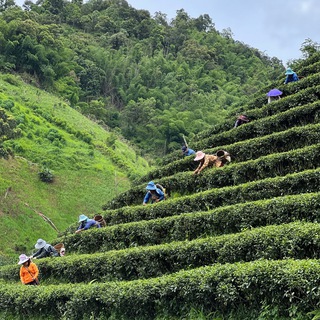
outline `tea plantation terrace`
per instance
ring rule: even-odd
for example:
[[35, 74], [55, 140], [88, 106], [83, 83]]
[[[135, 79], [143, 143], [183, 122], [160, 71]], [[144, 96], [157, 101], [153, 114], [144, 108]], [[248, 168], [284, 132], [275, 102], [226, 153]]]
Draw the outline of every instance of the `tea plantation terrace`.
[[[75, 224], [51, 243], [64, 242], [68, 254], [63, 258], [37, 260], [41, 276], [41, 286], [33, 288], [19, 285], [18, 265], [0, 267], [0, 276], [3, 282], [0, 291], [1, 312], [7, 316], [26, 319], [186, 319], [193, 309], [204, 315], [216, 315], [224, 319], [307, 319], [320, 308], [319, 292], [320, 284], [319, 272], [320, 220], [320, 163], [319, 123], [320, 115], [320, 54], [316, 54], [298, 64], [295, 70], [303, 79], [283, 86], [283, 78], [273, 85], [285, 93], [280, 101], [267, 104], [266, 93], [271, 87], [262, 88], [246, 106], [239, 106], [225, 123], [199, 134], [189, 144], [193, 149], [213, 153], [220, 149], [229, 150], [233, 162], [221, 168], [206, 169], [199, 175], [192, 175], [193, 157], [183, 158], [176, 152], [168, 156], [162, 167], [148, 174], [134, 184], [132, 188], [105, 204], [100, 213], [108, 223], [106, 227], [75, 234]], [[142, 206], [146, 183], [151, 180], [161, 184], [170, 190], [171, 198], [155, 205]], [[237, 113], [245, 113], [252, 121], [237, 128], [232, 128]]]

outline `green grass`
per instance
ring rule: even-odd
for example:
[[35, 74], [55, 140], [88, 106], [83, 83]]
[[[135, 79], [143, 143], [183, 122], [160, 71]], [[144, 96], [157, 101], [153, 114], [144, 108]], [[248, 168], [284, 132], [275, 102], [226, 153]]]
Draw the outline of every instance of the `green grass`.
[[[24, 83], [18, 78], [0, 74], [0, 102], [11, 100], [15, 105], [7, 113], [15, 118], [18, 126], [22, 131], [22, 136], [14, 140], [5, 141], [4, 145], [14, 150], [15, 157], [8, 160], [0, 159], [0, 231], [2, 235], [2, 246], [0, 250], [1, 255], [18, 255], [24, 251], [31, 251], [37, 238], [43, 238], [49, 241], [57, 237], [57, 232], [39, 214], [43, 214], [51, 220], [59, 231], [63, 232], [68, 226], [76, 221], [79, 214], [83, 213], [92, 216], [100, 211], [102, 205], [130, 187], [131, 183], [130, 179], [146, 173], [151, 169], [147, 161], [140, 157], [134, 149], [118, 136], [113, 146], [108, 146], [108, 138], [112, 133], [97, 123], [85, 117], [55, 96]], [[53, 183], [40, 182], [38, 173], [45, 168], [49, 169], [54, 175]]]

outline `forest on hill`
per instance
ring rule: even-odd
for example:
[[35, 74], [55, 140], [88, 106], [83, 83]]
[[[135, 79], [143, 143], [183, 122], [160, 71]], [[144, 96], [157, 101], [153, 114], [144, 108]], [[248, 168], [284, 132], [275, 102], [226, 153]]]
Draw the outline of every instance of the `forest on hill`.
[[245, 103], [250, 95], [279, 78], [285, 68], [277, 57], [271, 58], [258, 50], [233, 39], [231, 29], [218, 31], [209, 15], [205, 14], [193, 19], [182, 9], [177, 11], [175, 17], [169, 22], [165, 13], [158, 12], [152, 17], [148, 11], [135, 9], [124, 0], [103, 0], [77, 1], [55, 0], [25, 1], [22, 7], [17, 6], [13, 0], [5, 0], [0, 3], [0, 72], [19, 74], [23, 80], [41, 89], [54, 93], [69, 103], [71, 107], [92, 119], [98, 120], [139, 147], [141, 155], [158, 158], [180, 147], [183, 142], [182, 135], [189, 139], [201, 131], [221, 122], [230, 110]]
[[[234, 39], [229, 29], [219, 31], [207, 14], [192, 19], [182, 8], [170, 22], [164, 13], [158, 12], [151, 16], [147, 10], [136, 10], [124, 0], [39, 0], [35, 3], [26, 0], [21, 8], [12, 0], [0, 0], [0, 235], [0, 319], [56, 319], [189, 320], [202, 319], [257, 320], [315, 320], [320, 318], [320, 249], [320, 167], [320, 56], [319, 45], [308, 38], [301, 49], [306, 59], [289, 63], [299, 76], [299, 81], [284, 83], [284, 67], [281, 61]], [[65, 249], [66, 255], [34, 260], [39, 269], [40, 286], [30, 287], [31, 281], [21, 281], [19, 271], [26, 267], [24, 259], [34, 255], [38, 238]], [[215, 165], [195, 174], [193, 156], [183, 157], [180, 150], [185, 138], [195, 150], [202, 150], [204, 157], [226, 150], [231, 156], [232, 162], [219, 167]], [[166, 198], [150, 199], [158, 203], [142, 203], [150, 180], [165, 187]], [[83, 215], [100, 220], [102, 227], [90, 221], [92, 228], [77, 229]], [[275, 87], [281, 90], [281, 99], [268, 103], [266, 93]], [[239, 113], [247, 115], [250, 121], [238, 127], [233, 126]]]
[[[279, 59], [269, 57], [258, 50], [233, 39], [230, 30], [218, 31], [208, 14], [193, 19], [182, 9], [177, 12], [175, 18], [169, 21], [164, 13], [159, 12], [152, 16], [145, 10], [137, 10], [124, 1], [116, 0], [70, 1], [26, 1], [21, 8], [12, 0], [0, 1], [0, 155], [10, 160], [2, 161], [0, 172], [0, 199], [2, 220], [0, 232], [6, 234], [2, 251], [13, 252], [28, 248], [33, 241], [45, 234], [51, 237], [57, 233], [35, 212], [42, 212], [55, 223], [59, 230], [63, 230], [76, 220], [80, 212], [91, 216], [98, 212], [104, 204], [129, 188], [133, 181], [144, 176], [161, 160], [170, 158], [169, 154], [180, 149], [184, 137], [191, 142], [200, 133], [224, 122], [231, 110], [235, 115], [252, 95], [261, 95], [261, 90], [283, 76], [284, 67]], [[50, 179], [52, 174], [54, 183], [46, 184], [38, 179], [39, 173]], [[22, 228], [26, 220], [29, 228]]]
[[[25, 319], [40, 320], [55, 319], [192, 320], [226, 319], [231, 320], [317, 320], [320, 314], [319, 290], [320, 284], [319, 236], [320, 202], [319, 185], [320, 168], [319, 120], [320, 110], [320, 51], [295, 65], [299, 80], [285, 85], [281, 79], [263, 88], [242, 107], [251, 121], [234, 129], [231, 118], [201, 133], [197, 146], [210, 154], [222, 150], [228, 150], [232, 156], [232, 162], [221, 167], [207, 168], [198, 175], [189, 170], [194, 157], [185, 157], [151, 171], [110, 201], [106, 200], [100, 218], [104, 227], [78, 232], [76, 220], [62, 233], [50, 242], [65, 247], [67, 255], [34, 260], [39, 269], [40, 286], [33, 288], [19, 283], [18, 251], [31, 254], [30, 245], [16, 248], [15, 259], [0, 267], [0, 317], [7, 319]], [[49, 143], [41, 145], [57, 154], [73, 146], [81, 150], [73, 153], [73, 157], [84, 161], [73, 162], [78, 168], [59, 177], [76, 187], [82, 177], [86, 183], [92, 175], [94, 166], [98, 169], [96, 179], [109, 172], [110, 163], [97, 162], [100, 155], [94, 147], [101, 146], [102, 128], [96, 124], [96, 131], [87, 135], [83, 131], [64, 136], [66, 144], [59, 137], [60, 127], [53, 140], [60, 148], [54, 149]], [[29, 90], [26, 106], [3, 100], [2, 105], [11, 111], [26, 111], [25, 127], [33, 128], [34, 142], [46, 141], [43, 137], [52, 138], [53, 132], [48, 130], [49, 124], [36, 118], [34, 111], [40, 116], [46, 114], [38, 108], [30, 109], [30, 100], [37, 99], [30, 86], [26, 86]], [[58, 124], [57, 113], [69, 120], [65, 126], [71, 134], [70, 122], [76, 125], [78, 121], [91, 122], [68, 105], [52, 107], [51, 95], [42, 93], [40, 99], [47, 111], [55, 109], [51, 124]], [[146, 182], [151, 178], [167, 188], [172, 196], [158, 203], [142, 205], [141, 200], [146, 193]], [[23, 86], [7, 76], [0, 76], [0, 88], [14, 99], [25, 101]], [[46, 184], [42, 186], [26, 179], [22, 170], [16, 171], [11, 160], [9, 169], [21, 183], [36, 184], [38, 193], [46, 189], [56, 192], [57, 185]], [[30, 211], [18, 216], [14, 211], [14, 219], [10, 223], [21, 228], [21, 222], [28, 221], [23, 227], [30, 230], [31, 222], [36, 222]], [[264, 92], [275, 85], [282, 91], [282, 99], [267, 103]], [[23, 146], [13, 122], [3, 116], [12, 130], [13, 144]], [[0, 228], [7, 224], [9, 213], [1, 214]], [[9, 197], [18, 190], [16, 185], [8, 191]], [[7, 172], [0, 167], [0, 183]], [[82, 201], [88, 190], [77, 195]], [[95, 183], [90, 181], [95, 193], [99, 190]], [[24, 255], [19, 257], [20, 263], [27, 263]], [[79, 170], [80, 164], [87, 167], [87, 171]], [[40, 230], [33, 228], [30, 238]], [[52, 209], [58, 201], [52, 197]], [[115, 151], [121, 151], [117, 140]], [[59, 222], [68, 216], [62, 213]], [[17, 129], [24, 129], [20, 122]], [[53, 156], [51, 160], [63, 160]], [[110, 157], [102, 157], [106, 162]]]

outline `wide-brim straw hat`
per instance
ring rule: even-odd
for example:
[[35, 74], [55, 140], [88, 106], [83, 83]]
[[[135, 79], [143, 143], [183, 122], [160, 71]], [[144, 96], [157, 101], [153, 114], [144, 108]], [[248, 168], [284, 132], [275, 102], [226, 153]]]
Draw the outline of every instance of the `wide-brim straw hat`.
[[291, 68], [287, 68], [287, 71], [286, 69], [285, 75], [290, 75], [294, 73], [292, 69]]
[[40, 249], [44, 247], [45, 247], [46, 243], [46, 241], [42, 239], [38, 239], [36, 245], [35, 243], [35, 247], [36, 249]]
[[28, 261], [29, 259], [30, 261], [30, 257], [26, 256], [25, 254], [21, 254], [19, 257], [19, 261], [18, 264], [22, 264]]
[[150, 190], [148, 191], [152, 190], [156, 190], [156, 186], [154, 182], [152, 181], [150, 181], [147, 185], [146, 190]]
[[82, 222], [88, 220], [88, 217], [86, 215], [82, 214], [79, 216], [79, 222]]
[[197, 151], [196, 153], [196, 157], [195, 157], [194, 161], [198, 161], [204, 158], [205, 157], [205, 153], [201, 151]]

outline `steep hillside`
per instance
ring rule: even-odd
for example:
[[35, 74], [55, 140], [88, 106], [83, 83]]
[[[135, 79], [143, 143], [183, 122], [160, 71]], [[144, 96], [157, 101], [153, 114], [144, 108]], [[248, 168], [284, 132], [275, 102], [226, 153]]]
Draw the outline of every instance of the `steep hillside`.
[[[221, 168], [208, 168], [199, 175], [193, 175], [190, 166], [193, 162], [193, 157], [178, 160], [141, 178], [139, 183], [104, 205], [107, 227], [74, 233], [77, 224], [71, 224], [67, 231], [52, 243], [64, 242], [68, 256], [36, 261], [40, 269], [41, 286], [31, 289], [25, 286], [15, 286], [19, 280], [17, 264], [0, 268], [3, 284], [1, 288], [1, 313], [7, 316], [19, 313], [25, 319], [86, 319], [90, 318], [101, 319], [247, 319], [316, 319], [320, 308], [319, 298], [320, 245], [319, 240], [320, 184], [319, 105], [319, 53], [297, 65], [297, 74], [305, 76], [301, 81], [283, 86], [285, 97], [267, 105], [265, 93], [259, 97], [255, 96], [244, 108], [252, 121], [248, 123], [222, 132], [218, 127], [202, 134], [197, 146], [212, 152], [224, 148], [231, 152], [233, 162]], [[172, 197], [159, 203], [145, 206], [141, 205], [147, 183], [151, 177], [170, 189]], [[212, 142], [216, 147], [209, 149]]]
[[[25, 83], [18, 78], [11, 75], [4, 74], [0, 76], [0, 110], [11, 119], [16, 133], [14, 137], [9, 136], [4, 130], [6, 121], [2, 120], [1, 149], [2, 155], [6, 156], [6, 150], [14, 155], [1, 160], [0, 173], [0, 201], [1, 205], [0, 224], [0, 231], [2, 235], [2, 242], [1, 253], [10, 253], [27, 249], [38, 237], [53, 238], [57, 237], [57, 231], [47, 222], [43, 219], [42, 214], [51, 221], [59, 231], [65, 230], [68, 225], [75, 221], [80, 213], [91, 214], [99, 212], [102, 204], [130, 186], [130, 179], [136, 178], [144, 172], [150, 170], [147, 162], [136, 154], [134, 149], [122, 138], [110, 132], [108, 128], [88, 119], [60, 99]], [[53, 175], [53, 182], [42, 182], [38, 173], [43, 173], [45, 177]]]
[[75, 106], [83, 113], [102, 121], [110, 127], [119, 131], [127, 139], [139, 146], [143, 153], [153, 157], [159, 158], [180, 147], [183, 142], [182, 135], [186, 136], [188, 140], [201, 131], [221, 122], [234, 104], [245, 104], [251, 94], [258, 92], [260, 88], [276, 80], [285, 71], [281, 61], [275, 57], [269, 57], [260, 51], [232, 38], [232, 34], [226, 30], [218, 31], [208, 13], [192, 19], [183, 9], [177, 11], [175, 18], [168, 22], [164, 13], [157, 13], [153, 17], [147, 10], [138, 10], [130, 6], [125, 0], [81, 1], [70, 2], [58, 0], [55, 4], [48, 1], [33, 2], [29, 1], [21, 8], [14, 6], [12, 1], [4, 6], [0, 16], [0, 70], [4, 72], [18, 72], [24, 79], [51, 92], [55, 92]]

